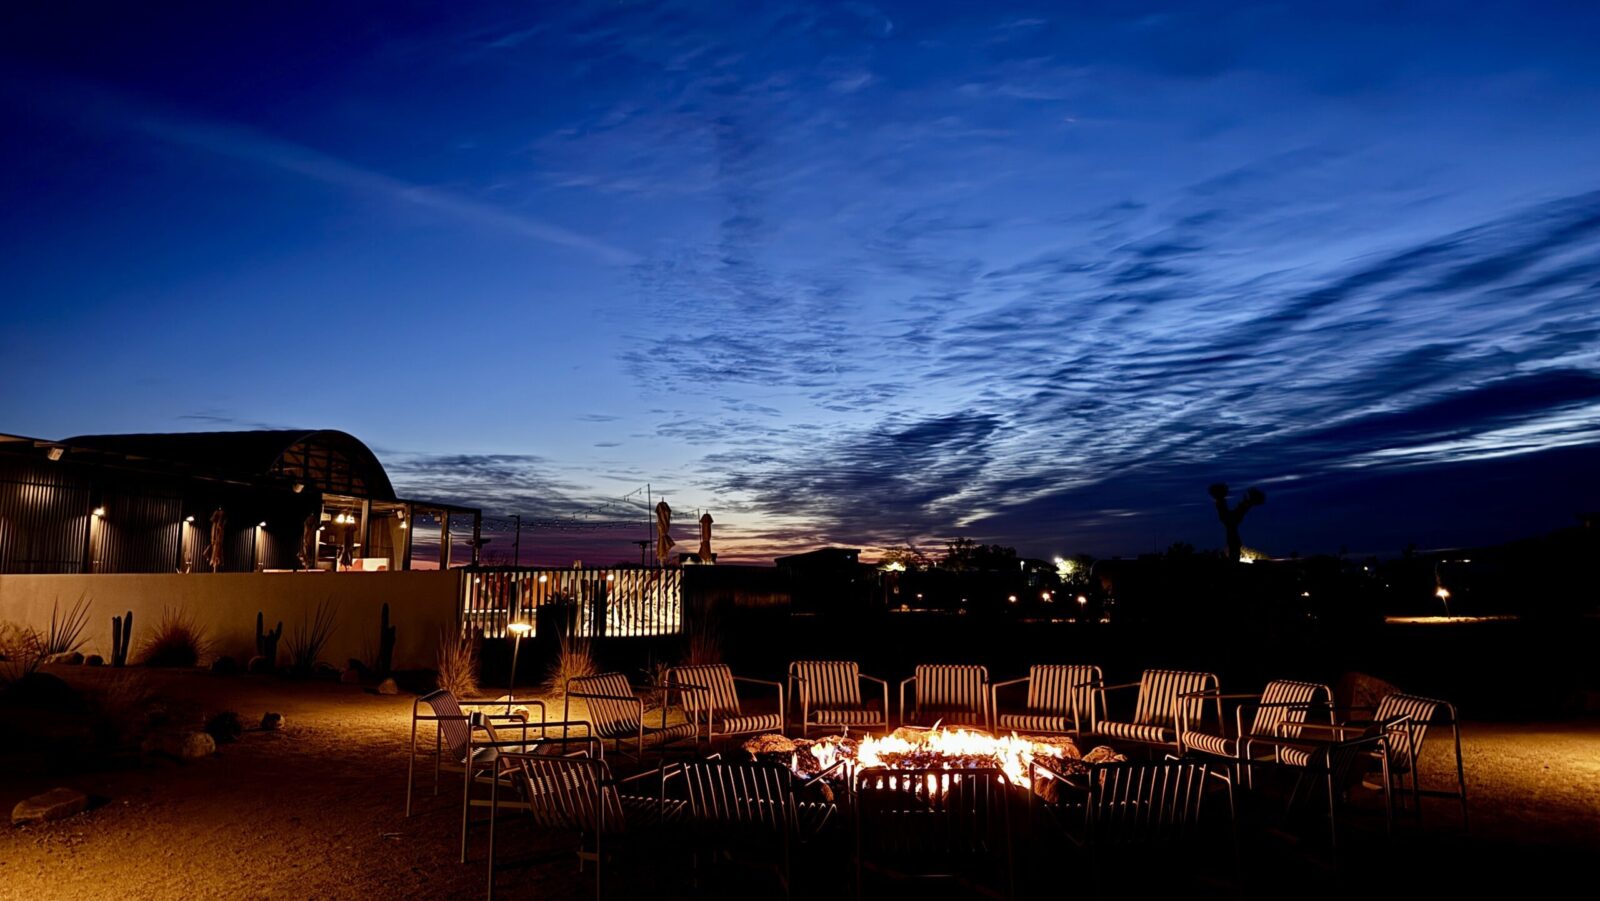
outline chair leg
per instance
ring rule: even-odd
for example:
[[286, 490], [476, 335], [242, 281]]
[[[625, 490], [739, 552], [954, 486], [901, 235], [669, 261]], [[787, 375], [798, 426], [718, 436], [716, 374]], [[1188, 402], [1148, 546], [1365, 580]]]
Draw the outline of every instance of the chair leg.
[[1458, 790], [1462, 813], [1463, 833], [1470, 832], [1468, 816], [1467, 793], [1464, 777], [1464, 764], [1462, 756], [1460, 734], [1460, 725], [1458, 716], [1453, 716], [1452, 723], [1454, 738], [1456, 765], [1458, 780]]
[[491, 785], [490, 800], [490, 811], [488, 837], [488, 884], [486, 898], [492, 900], [495, 872], [495, 836], [498, 807], [497, 801], [499, 778], [494, 778]]
[[412, 721], [410, 739], [408, 747], [408, 764], [405, 809], [405, 817], [411, 816], [414, 777], [414, 768], [416, 752], [415, 744], [416, 738], [416, 721], [415, 716]]
[[464, 770], [463, 777], [462, 811], [461, 820], [460, 851], [460, 862], [464, 864], [467, 859], [467, 840], [470, 806], [470, 792], [473, 779], [472, 765], [469, 761]]

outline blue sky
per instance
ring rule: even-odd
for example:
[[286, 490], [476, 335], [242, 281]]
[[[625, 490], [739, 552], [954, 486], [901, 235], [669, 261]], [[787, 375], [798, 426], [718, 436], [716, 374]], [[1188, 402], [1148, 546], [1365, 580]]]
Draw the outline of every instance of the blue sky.
[[[1037, 553], [1136, 553], [1180, 540], [1219, 545], [1205, 484], [1262, 485], [1270, 500], [1246, 522], [1246, 542], [1273, 553], [1472, 544], [1565, 526], [1600, 498], [1600, 9], [1590, 4], [747, 4], [440, 4], [48, 4], [8, 10], [0, 34], [0, 431], [43, 436], [286, 425], [345, 428], [375, 446], [403, 491], [534, 516], [571, 515], [648, 483], [682, 511], [712, 510], [728, 553], [755, 557], [825, 542], [873, 547], [967, 535]], [[617, 535], [525, 535], [529, 558], [629, 557]]]

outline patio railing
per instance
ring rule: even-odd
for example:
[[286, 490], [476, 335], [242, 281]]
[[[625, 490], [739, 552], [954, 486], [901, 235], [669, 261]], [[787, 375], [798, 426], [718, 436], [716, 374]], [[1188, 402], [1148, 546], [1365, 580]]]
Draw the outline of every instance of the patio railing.
[[674, 568], [561, 569], [482, 567], [461, 569], [460, 584], [461, 621], [464, 632], [479, 632], [485, 637], [504, 637], [509, 623], [525, 623], [534, 629], [529, 636], [553, 629], [577, 637], [642, 637], [680, 634], [683, 627], [683, 570]]

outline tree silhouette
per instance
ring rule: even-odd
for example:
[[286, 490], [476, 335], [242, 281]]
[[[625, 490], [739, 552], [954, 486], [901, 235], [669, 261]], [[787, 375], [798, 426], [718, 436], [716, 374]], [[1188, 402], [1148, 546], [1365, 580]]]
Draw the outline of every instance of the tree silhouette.
[[1260, 489], [1253, 487], [1247, 490], [1243, 499], [1236, 505], [1230, 509], [1227, 502], [1229, 488], [1224, 482], [1210, 485], [1208, 491], [1214, 502], [1219, 519], [1225, 527], [1227, 542], [1227, 559], [1232, 562], [1237, 562], [1241, 557], [1243, 547], [1239, 529], [1240, 524], [1250, 509], [1265, 503], [1266, 496]]

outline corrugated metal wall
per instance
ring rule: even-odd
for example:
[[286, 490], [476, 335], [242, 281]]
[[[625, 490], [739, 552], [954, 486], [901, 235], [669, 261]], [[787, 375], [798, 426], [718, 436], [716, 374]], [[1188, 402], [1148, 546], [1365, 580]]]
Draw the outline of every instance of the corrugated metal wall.
[[91, 511], [89, 486], [64, 468], [0, 460], [0, 573], [72, 573], [84, 571], [86, 529]]

